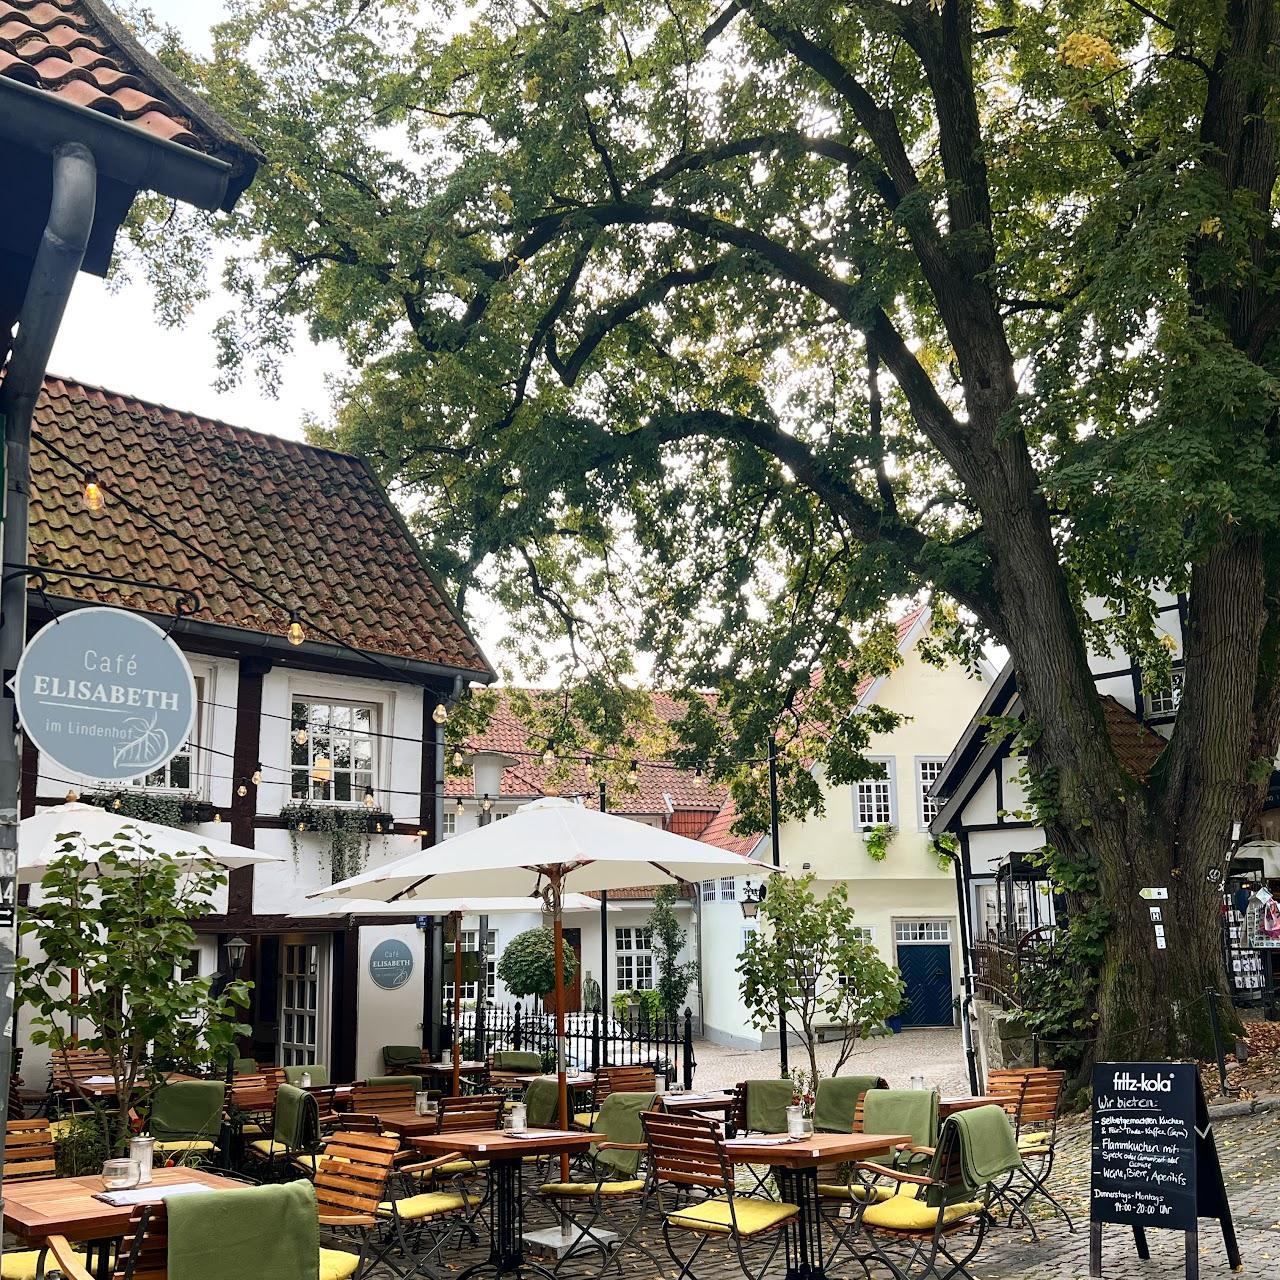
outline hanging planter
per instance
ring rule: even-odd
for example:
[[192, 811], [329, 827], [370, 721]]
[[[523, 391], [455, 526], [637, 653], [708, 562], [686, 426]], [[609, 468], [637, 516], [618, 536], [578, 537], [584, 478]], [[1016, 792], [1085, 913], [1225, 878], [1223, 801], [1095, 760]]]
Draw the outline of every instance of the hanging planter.
[[888, 847], [897, 833], [897, 828], [892, 824], [882, 824], [870, 828], [864, 831], [863, 836], [866, 853], [873, 861], [882, 862], [887, 855]]
[[318, 804], [299, 799], [282, 807], [279, 816], [290, 835], [295, 867], [300, 855], [299, 836], [306, 833], [315, 833], [329, 836], [329, 860], [332, 882], [343, 880], [364, 871], [373, 838], [386, 838], [393, 830], [394, 818], [391, 814], [372, 811], [364, 807], [356, 808]]
[[118, 790], [87, 793], [80, 798], [85, 802], [126, 817], [167, 826], [182, 827], [211, 821], [214, 814], [214, 805], [193, 795], [178, 795], [168, 792], [153, 792], [138, 788], [123, 788]]

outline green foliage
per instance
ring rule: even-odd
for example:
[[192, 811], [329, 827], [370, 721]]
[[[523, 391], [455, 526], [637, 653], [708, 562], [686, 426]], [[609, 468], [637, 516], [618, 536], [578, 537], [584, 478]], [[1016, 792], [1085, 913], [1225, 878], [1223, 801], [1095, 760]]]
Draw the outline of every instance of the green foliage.
[[657, 1008], [668, 1019], [677, 1019], [683, 1007], [689, 988], [698, 975], [697, 961], [681, 962], [679, 956], [687, 940], [686, 932], [673, 909], [673, 903], [679, 899], [675, 886], [663, 885], [655, 893], [653, 907], [645, 926], [650, 931], [658, 978], [654, 994]]
[[191, 819], [187, 818], [188, 806], [181, 797], [167, 794], [150, 793], [144, 790], [130, 788], [111, 792], [87, 793], [82, 798], [85, 802], [114, 812], [122, 816], [178, 828]]
[[[32, 1042], [65, 1046], [71, 1019], [79, 1020], [79, 1045], [108, 1054], [120, 1101], [109, 1128], [112, 1145], [127, 1137], [130, 1099], [137, 1101], [135, 1088], [149, 1090], [162, 1079], [162, 1063], [179, 1061], [201, 1068], [222, 1068], [238, 1036], [251, 1030], [236, 1020], [235, 1009], [247, 1006], [249, 985], [235, 981], [216, 994], [212, 977], [181, 978], [197, 939], [191, 922], [211, 911], [210, 896], [226, 879], [218, 870], [179, 866], [125, 832], [90, 849], [97, 871], [80, 854], [79, 842], [68, 838], [42, 877], [37, 903], [21, 911], [20, 932], [36, 944], [18, 963], [18, 1003], [31, 1009]], [[72, 997], [68, 977], [73, 967], [79, 971], [79, 992]]]
[[944, 872], [953, 872], [955, 864], [959, 857], [959, 841], [956, 835], [950, 832], [945, 832], [932, 838], [930, 847], [935, 856], [938, 869]]
[[898, 828], [892, 824], [881, 824], [864, 830], [863, 837], [865, 850], [868, 856], [875, 862], [883, 862], [887, 855], [889, 845], [896, 836]]
[[314, 803], [303, 800], [294, 800], [282, 807], [279, 815], [289, 831], [295, 866], [301, 853], [300, 834], [306, 832], [322, 833], [329, 837], [329, 859], [331, 882], [335, 883], [360, 873], [365, 867], [373, 838], [390, 830], [390, 815], [371, 813], [363, 807], [358, 808]]
[[[555, 961], [554, 934], [550, 928], [540, 927], [520, 933], [508, 943], [497, 963], [497, 976], [512, 993], [518, 996], [533, 996], [545, 998], [555, 991]], [[577, 969], [577, 958], [567, 942], [562, 942], [563, 971], [566, 985], [571, 982]]]
[[1069, 935], [1063, 939], [1037, 944], [1030, 958], [1031, 962], [1020, 965], [1017, 980], [1017, 996], [1027, 1029], [1041, 1038], [1046, 1056], [1057, 1066], [1073, 1072], [1083, 1060], [1096, 1024], [1096, 1018], [1090, 1011], [1092, 984], [1080, 963], [1080, 950]]
[[112, 1156], [118, 1148], [111, 1139], [113, 1117], [99, 1104], [94, 1104], [89, 1110], [72, 1112], [59, 1118], [65, 1122], [65, 1127], [54, 1143], [57, 1177], [77, 1177], [99, 1174], [104, 1161]]
[[635, 991], [633, 995], [640, 1005], [641, 1027], [650, 1031], [656, 1031], [664, 1016], [661, 992], [657, 988]]
[[615, 1017], [621, 1020], [627, 1017], [632, 1003], [638, 1003], [638, 994], [630, 990], [620, 990], [614, 992], [609, 999]]
[[900, 977], [857, 931], [845, 884], [837, 883], [820, 899], [813, 891], [813, 874], [795, 878], [783, 875], [770, 876], [756, 926], [739, 958], [740, 990], [753, 1026], [763, 1031], [777, 1029], [780, 1008], [790, 1031], [805, 1043], [809, 1058], [809, 1080], [818, 1079], [817, 1034], [819, 1025], [841, 1029], [830, 1074], [838, 1074], [859, 1042], [883, 1026], [885, 1020], [900, 1009], [903, 989]]

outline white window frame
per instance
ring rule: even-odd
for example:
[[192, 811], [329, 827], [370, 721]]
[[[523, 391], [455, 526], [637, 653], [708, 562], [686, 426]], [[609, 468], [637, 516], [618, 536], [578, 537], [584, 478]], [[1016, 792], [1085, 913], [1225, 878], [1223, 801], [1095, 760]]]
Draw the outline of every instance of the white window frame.
[[1149, 692], [1146, 696], [1147, 717], [1171, 717], [1176, 715], [1180, 704], [1184, 681], [1184, 669], [1176, 666], [1171, 672], [1171, 681], [1168, 688]]
[[951, 921], [946, 918], [913, 918], [894, 921], [894, 939], [896, 945], [950, 945], [952, 941]]
[[[331, 942], [329, 935], [285, 935], [280, 938], [279, 969], [279, 991], [277, 999], [278, 1032], [276, 1050], [278, 1065], [306, 1065], [305, 1059], [312, 1061], [327, 1061], [329, 1045], [329, 1011], [332, 1002], [329, 981], [329, 957]], [[286, 1010], [302, 1017], [301, 1005], [290, 1005], [286, 999], [286, 972], [287, 950], [290, 946], [315, 949], [316, 972], [314, 977], [316, 997], [314, 1041], [309, 1045], [307, 1037], [296, 1036], [286, 1041]], [[308, 975], [300, 975], [294, 981], [309, 981]]]
[[717, 884], [715, 880], [705, 880], [701, 882], [701, 902], [712, 902], [716, 900]]
[[615, 990], [653, 990], [656, 984], [656, 968], [652, 947], [652, 935], [650, 930], [643, 926], [615, 926]]
[[736, 877], [729, 876], [719, 878], [719, 886], [718, 897], [720, 901], [736, 901]]
[[[396, 732], [396, 696], [393, 691], [355, 681], [322, 676], [308, 676], [289, 681], [288, 698], [284, 705], [285, 712], [284, 767], [285, 771], [284, 794], [285, 804], [301, 798], [293, 795], [293, 703], [301, 701], [373, 708], [375, 713], [372, 723], [372, 786], [376, 797], [386, 795], [392, 764], [392, 733]], [[307, 800], [307, 804], [333, 805], [337, 808], [353, 808], [364, 803], [364, 790], [350, 800]]]
[[[209, 799], [210, 755], [209, 748], [213, 732], [216, 697], [216, 667], [211, 664], [191, 663], [197, 699], [191, 734], [186, 743], [162, 766], [139, 778], [131, 779], [126, 785], [131, 788], [153, 793]], [[169, 782], [157, 783], [150, 781], [158, 774], [170, 779], [173, 761], [184, 756], [189, 760], [190, 785], [186, 787], [174, 787]]]
[[[496, 967], [497, 933], [493, 928], [486, 931], [486, 945], [484, 954], [486, 1001], [494, 1001], [496, 992]], [[446, 945], [443, 964], [443, 997], [446, 1008], [452, 1008], [454, 1000], [453, 972], [451, 955], [452, 947]], [[462, 952], [476, 951], [478, 947], [479, 930], [478, 926], [474, 928], [464, 928], [460, 931]], [[461, 985], [461, 1000], [475, 1003], [478, 999], [477, 988], [478, 984], [474, 981], [464, 981]]]
[[[853, 815], [855, 828], [863, 831], [883, 825], [898, 825], [898, 813], [896, 775], [896, 759], [892, 757], [868, 757], [868, 764], [884, 766], [884, 777], [858, 780], [853, 787]], [[862, 797], [865, 789], [873, 789], [882, 786], [887, 788], [888, 818], [875, 817], [871, 820], [863, 820]], [[873, 802], [873, 809], [879, 807]]]
[[[928, 795], [928, 789], [941, 774], [947, 758], [943, 756], [915, 756], [915, 769], [917, 792], [917, 814], [919, 830], [928, 832], [931, 821], [937, 816], [941, 806], [938, 800]], [[932, 777], [926, 779], [924, 772], [926, 768], [932, 769], [936, 767]]]
[[441, 835], [444, 840], [457, 834], [457, 814], [451, 803], [447, 802], [442, 817], [442, 826]]

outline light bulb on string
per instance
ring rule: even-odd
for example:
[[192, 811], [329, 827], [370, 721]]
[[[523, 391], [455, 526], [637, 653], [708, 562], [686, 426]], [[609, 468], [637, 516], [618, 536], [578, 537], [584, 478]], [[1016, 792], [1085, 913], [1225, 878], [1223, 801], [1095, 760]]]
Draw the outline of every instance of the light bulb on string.
[[256, 787], [261, 785], [263, 778], [263, 771], [261, 762], [258, 762], [251, 776], [252, 783]]
[[542, 756], [542, 763], [545, 767], [550, 768], [555, 766], [557, 759], [554, 747], [554, 741], [549, 741], [547, 746]]
[[452, 764], [455, 769], [460, 769], [463, 764], [463, 757], [461, 751], [454, 751], [452, 758]]
[[295, 646], [299, 646], [303, 644], [306, 638], [305, 630], [296, 609], [289, 612], [289, 621], [286, 634], [289, 643]]
[[484, 812], [489, 812], [492, 808], [492, 802], [487, 794], [483, 797], [482, 804], [482, 808]]
[[85, 477], [83, 496], [86, 509], [91, 513], [95, 514], [101, 511], [105, 505], [105, 496], [93, 473], [88, 473]]
[[432, 719], [436, 725], [442, 725], [446, 723], [448, 719], [448, 710], [444, 702], [438, 702], [432, 713]]
[[639, 774], [639, 770], [637, 761], [633, 759], [630, 762], [627, 774], [629, 781], [635, 782], [638, 778]]
[[248, 792], [248, 787], [245, 779], [241, 778], [237, 786], [236, 793], [238, 797], [243, 798], [247, 796]]
[[460, 797], [456, 802], [455, 809], [455, 814], [460, 817], [465, 813], [465, 806], [463, 801]]
[[222, 820], [222, 816], [220, 812], [216, 812], [213, 816], [213, 822], [216, 824], [221, 824]]
[[364, 806], [368, 809], [372, 810], [375, 806], [375, 796], [372, 787], [366, 787], [363, 799]]
[[66, 797], [66, 803], [75, 803], [79, 800], [79, 796], [75, 789], [73, 788], [68, 790]]
[[305, 745], [308, 740], [308, 732], [306, 728], [299, 728], [294, 732], [293, 737], [294, 742], [298, 745]]

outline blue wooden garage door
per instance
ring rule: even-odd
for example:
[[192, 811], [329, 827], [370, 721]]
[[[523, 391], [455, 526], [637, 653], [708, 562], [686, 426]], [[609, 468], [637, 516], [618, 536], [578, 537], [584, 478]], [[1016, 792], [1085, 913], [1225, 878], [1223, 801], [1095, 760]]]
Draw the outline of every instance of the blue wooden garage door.
[[902, 1019], [903, 1025], [916, 1027], [952, 1025], [953, 987], [951, 969], [951, 949], [949, 944], [899, 944], [897, 948], [898, 966], [905, 984], [905, 995]]

